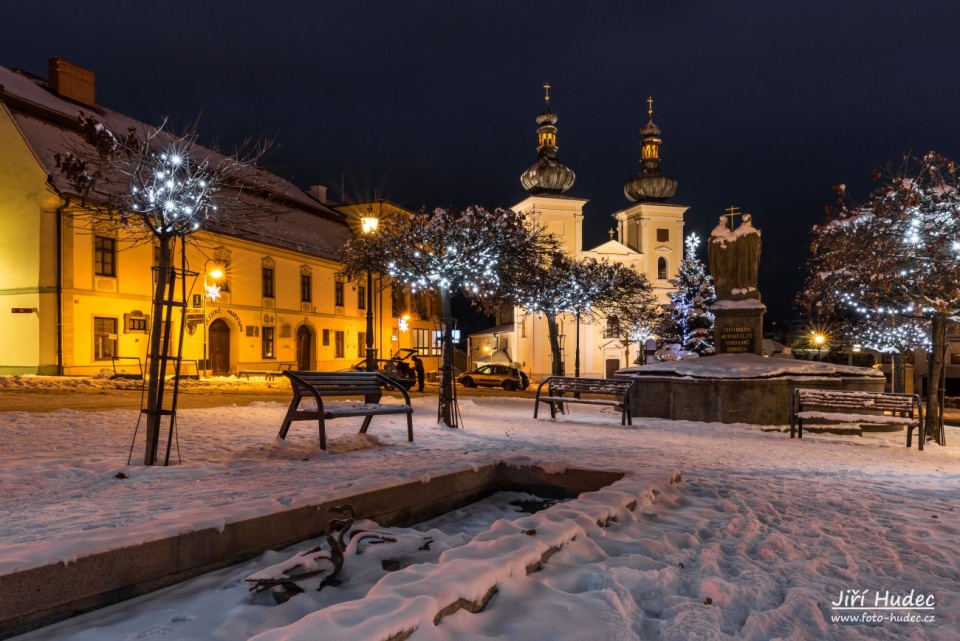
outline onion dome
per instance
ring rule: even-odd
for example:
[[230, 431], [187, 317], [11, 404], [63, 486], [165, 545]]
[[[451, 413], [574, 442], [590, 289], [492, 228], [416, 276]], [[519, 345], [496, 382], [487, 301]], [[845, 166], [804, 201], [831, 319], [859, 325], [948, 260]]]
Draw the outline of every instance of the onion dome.
[[648, 100], [649, 108], [648, 112], [649, 121], [640, 131], [642, 136], [641, 149], [641, 170], [625, 184], [624, 189], [625, 196], [630, 200], [636, 202], [664, 202], [676, 193], [677, 185], [676, 179], [664, 174], [660, 168], [659, 147], [662, 142], [660, 137], [661, 129], [652, 121], [653, 105], [653, 100], [651, 96]]
[[558, 149], [556, 145], [557, 127], [556, 129], [557, 116], [549, 108], [549, 84], [545, 84], [545, 110], [535, 118], [538, 125], [538, 160], [522, 174], [520, 179], [523, 187], [532, 195], [544, 193], [551, 194], [560, 194], [568, 190], [575, 182], [575, 173], [556, 159]]

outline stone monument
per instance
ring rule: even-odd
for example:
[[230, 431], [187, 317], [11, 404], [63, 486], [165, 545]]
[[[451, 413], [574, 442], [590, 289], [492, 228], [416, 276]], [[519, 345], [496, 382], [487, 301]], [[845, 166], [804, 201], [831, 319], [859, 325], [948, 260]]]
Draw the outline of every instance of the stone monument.
[[[717, 300], [710, 308], [715, 317], [715, 353], [750, 353], [763, 356], [763, 315], [766, 309], [762, 302], [757, 285], [757, 279], [761, 247], [761, 232], [752, 225], [752, 217], [748, 214], [740, 214], [737, 207], [731, 207], [720, 218], [718, 225], [712, 231], [707, 246], [709, 269], [714, 281]], [[741, 216], [740, 226], [735, 226], [736, 216]]]

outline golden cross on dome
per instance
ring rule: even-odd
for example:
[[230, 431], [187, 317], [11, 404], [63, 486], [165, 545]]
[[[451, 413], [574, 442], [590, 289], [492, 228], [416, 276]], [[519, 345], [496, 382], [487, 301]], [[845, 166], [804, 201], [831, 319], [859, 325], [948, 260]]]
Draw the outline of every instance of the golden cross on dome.
[[609, 235], [610, 240], [614, 240], [613, 239], [615, 233], [615, 229], [614, 228], [610, 228], [608, 233]]
[[550, 83], [545, 83], [543, 86], [545, 90], [545, 101], [548, 105], [550, 97], [549, 94], [549, 89], [552, 87], [548, 84]]
[[652, 119], [653, 109], [653, 101], [652, 96], [647, 98], [648, 106], [648, 114], [651, 119]]
[[724, 215], [727, 219], [728, 224], [731, 231], [735, 230], [734, 229], [735, 216], [743, 216], [743, 214], [739, 211], [739, 207], [735, 206], [731, 206], [724, 211], [728, 212]]

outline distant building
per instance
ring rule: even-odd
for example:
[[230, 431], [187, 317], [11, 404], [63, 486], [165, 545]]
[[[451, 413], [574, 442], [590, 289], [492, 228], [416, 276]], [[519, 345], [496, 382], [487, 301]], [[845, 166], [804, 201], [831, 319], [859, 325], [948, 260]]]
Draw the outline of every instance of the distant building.
[[[91, 375], [120, 368], [128, 371], [146, 360], [153, 280], [154, 248], [151, 244], [133, 245], [130, 238], [107, 222], [82, 226], [69, 213], [79, 202], [57, 167], [54, 154], [68, 152], [82, 142], [76, 115], [83, 110], [117, 132], [142, 124], [95, 103], [95, 73], [54, 57], [49, 62], [49, 76], [46, 80], [22, 71], [0, 67], [0, 374]], [[184, 308], [186, 322], [182, 353], [187, 371], [205, 370], [216, 375], [228, 375], [244, 369], [271, 370], [288, 363], [301, 369], [345, 370], [365, 357], [367, 298], [365, 287], [338, 279], [340, 247], [355, 233], [358, 212], [369, 207], [400, 209], [387, 201], [335, 207], [327, 202], [324, 188], [312, 187], [309, 195], [283, 179], [263, 172], [277, 219], [266, 232], [224, 228], [197, 231], [186, 249], [187, 268], [198, 275], [189, 285]], [[375, 344], [380, 358], [387, 358], [400, 348], [417, 347], [432, 355], [432, 310], [403, 292], [394, 293], [377, 279], [374, 292]], [[207, 297], [204, 285], [216, 285], [220, 295], [215, 301]], [[436, 358], [425, 364], [435, 369]]]
[[[652, 99], [648, 111], [649, 121], [641, 130], [641, 170], [624, 185], [624, 195], [634, 204], [612, 215], [616, 222], [609, 241], [591, 249], [584, 249], [582, 239], [583, 209], [588, 200], [565, 195], [574, 183], [576, 174], [557, 159], [557, 117], [550, 108], [548, 92], [545, 109], [538, 117], [538, 160], [521, 175], [521, 183], [529, 195], [513, 207], [515, 211], [527, 213], [560, 239], [565, 252], [573, 258], [592, 258], [623, 263], [647, 275], [659, 300], [665, 304], [669, 302], [668, 293], [675, 289], [670, 280], [676, 274], [683, 257], [684, 214], [689, 207], [667, 202], [676, 192], [677, 182], [660, 169], [660, 129], [652, 120]], [[640, 355], [638, 343], [624, 344], [617, 336], [617, 318], [605, 317], [598, 323], [576, 325], [574, 314], [565, 314], [558, 320], [564, 373], [574, 375], [577, 344], [580, 352], [580, 376], [608, 377], [619, 369], [633, 364]], [[500, 319], [512, 325], [512, 331], [496, 331], [500, 349], [510, 354], [510, 358], [535, 378], [547, 376], [553, 370], [546, 320], [517, 308], [512, 319]], [[472, 361], [477, 362], [490, 352], [483, 349], [492, 347], [489, 330], [472, 335]]]

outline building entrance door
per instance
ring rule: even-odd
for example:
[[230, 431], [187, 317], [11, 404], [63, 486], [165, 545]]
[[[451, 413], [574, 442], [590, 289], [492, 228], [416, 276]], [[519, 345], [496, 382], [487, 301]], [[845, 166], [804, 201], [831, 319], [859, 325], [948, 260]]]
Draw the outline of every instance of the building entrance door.
[[217, 319], [210, 324], [208, 332], [209, 336], [209, 353], [210, 357], [212, 374], [215, 376], [224, 376], [229, 375], [231, 366], [230, 359], [230, 337], [231, 331], [229, 326], [223, 319]]
[[297, 331], [296, 343], [297, 345], [297, 369], [301, 371], [312, 371], [314, 368], [312, 339], [313, 334], [309, 327], [305, 325], [301, 325]]
[[621, 367], [621, 363], [619, 358], [607, 358], [605, 361], [605, 378], [613, 378], [616, 373]]

